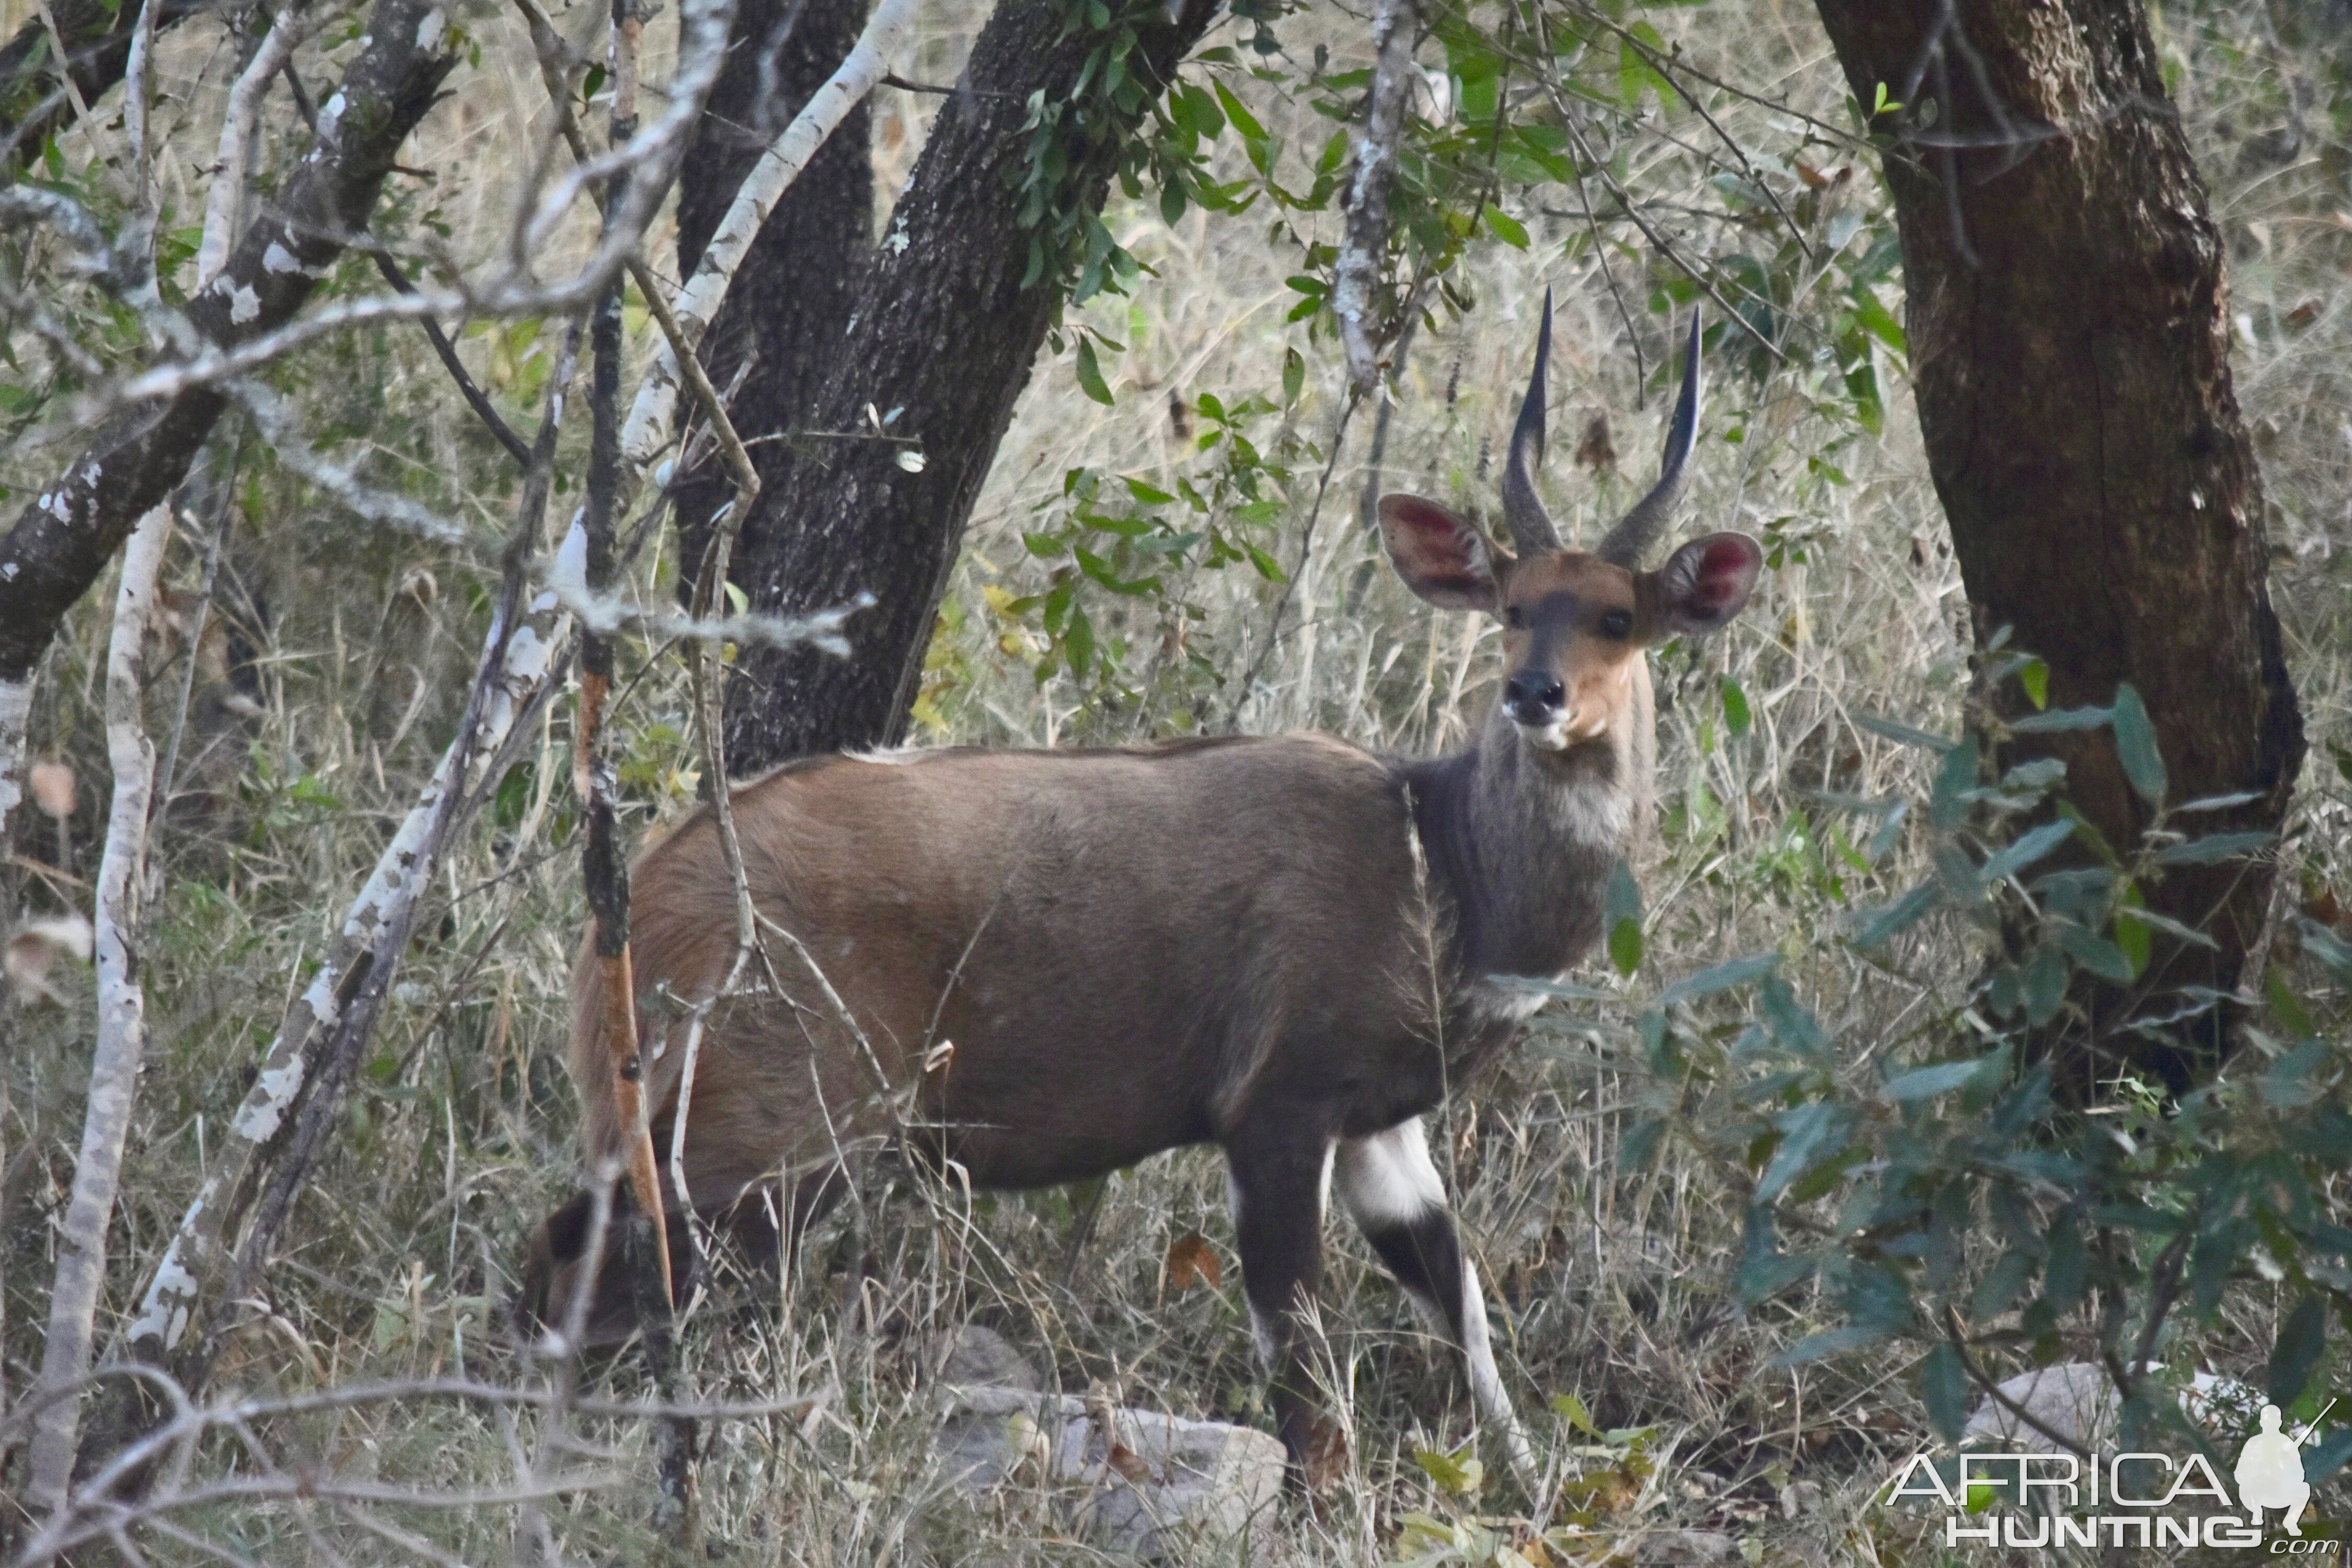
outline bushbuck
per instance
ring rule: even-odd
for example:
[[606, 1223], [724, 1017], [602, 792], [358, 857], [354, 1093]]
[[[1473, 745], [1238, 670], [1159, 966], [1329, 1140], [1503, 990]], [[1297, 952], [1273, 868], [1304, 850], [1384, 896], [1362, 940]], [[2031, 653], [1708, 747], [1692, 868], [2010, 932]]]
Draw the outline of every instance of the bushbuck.
[[[1541, 997], [1511, 981], [1560, 977], [1601, 931], [1604, 886], [1649, 805], [1654, 724], [1645, 647], [1724, 625], [1750, 597], [1762, 555], [1748, 536], [1717, 531], [1685, 544], [1654, 572], [1639, 564], [1682, 494], [1701, 401], [1696, 318], [1657, 485], [1589, 552], [1566, 548], [1538, 497], [1551, 325], [1548, 295], [1530, 383], [1510, 443], [1502, 498], [1512, 552], [1431, 500], [1391, 493], [1378, 507], [1387, 553], [1408, 587], [1432, 605], [1499, 618], [1506, 678], [1474, 744], [1432, 760], [1382, 756], [1320, 733], [1214, 739], [1094, 751], [917, 750], [801, 759], [732, 791], [744, 878], [770, 943], [761, 981], [706, 1010], [682, 1150], [686, 1191], [665, 1201], [742, 1223], [752, 1194], [782, 1214], [782, 1247], [835, 1188], [845, 1142], [889, 1136], [990, 1188], [1034, 1188], [1097, 1176], [1178, 1146], [1213, 1142], [1224, 1152], [1245, 1296], [1294, 1478], [1316, 1486], [1338, 1451], [1312, 1404], [1301, 1313], [1314, 1301], [1332, 1188], [1386, 1267], [1465, 1356], [1475, 1399], [1524, 1474], [1528, 1456], [1495, 1363], [1478, 1272], [1462, 1247], [1420, 1120], [1517, 1035]], [[734, 883], [708, 807], [646, 849], [633, 876], [635, 990], [655, 1147], [669, 1150], [690, 1010], [719, 989], [739, 947]], [[635, 1130], [619, 1125], [602, 1029], [604, 970], [584, 957], [575, 975], [572, 1061], [591, 1160], [616, 1159]], [[579, 1198], [540, 1227], [523, 1300], [545, 1322], [561, 1322], [579, 1284], [589, 1205]], [[625, 1331], [625, 1282], [606, 1274], [583, 1313]]]

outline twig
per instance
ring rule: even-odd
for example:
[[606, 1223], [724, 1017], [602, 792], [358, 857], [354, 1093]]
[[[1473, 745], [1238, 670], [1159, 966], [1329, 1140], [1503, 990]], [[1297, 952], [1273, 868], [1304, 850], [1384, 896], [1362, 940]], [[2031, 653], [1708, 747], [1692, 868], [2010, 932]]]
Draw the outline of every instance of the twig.
[[1681, 81], [1674, 68], [1679, 65], [1679, 55], [1672, 63], [1659, 58], [1654, 50], [1629, 30], [1610, 24], [1622, 40], [1643, 57], [1662, 79], [1665, 79], [1731, 153], [1751, 185], [1762, 193], [1809, 262], [1818, 265], [1819, 257], [1772, 187], [1753, 167], [1740, 144], [1725, 131], [1698, 98]]
[[[676, 358], [726, 460], [738, 490], [730, 521], [724, 529], [730, 552], [732, 541], [760, 492], [761, 483], [745, 445], [731, 422], [725, 403], [688, 340], [686, 331], [664, 296], [661, 285], [641, 256], [631, 256], [627, 265], [672, 355]], [[707, 603], [700, 613], [706, 616], [717, 606]]]
[[1266, 633], [1244, 679], [1237, 683], [1225, 724], [1229, 730], [1238, 721], [1241, 710], [1254, 689], [1279, 637], [1281, 620], [1287, 610], [1295, 585], [1312, 549], [1318, 521], [1352, 416], [1362, 399], [1352, 386], [1335, 423], [1330, 447], [1307, 518], [1303, 526], [1298, 564], [1285, 580], [1267, 624]]
[[1560, 105], [1565, 129], [1579, 151], [1580, 162], [1591, 165], [1603, 184], [1619, 202], [1626, 216], [1656, 250], [1706, 294], [1738, 328], [1777, 360], [1786, 363], [1788, 353], [1766, 336], [1721, 294], [1711, 278], [1683, 257], [1664, 236], [1652, 226], [1620, 183], [1594, 155], [1590, 144]]
[[1968, 1376], [1996, 1404], [2039, 1434], [2087, 1460], [2089, 1448], [2043, 1420], [2002, 1391], [1981, 1368], [1968, 1349], [1962, 1325], [1955, 1309], [1948, 1303], [1944, 1309], [1943, 1324], [1948, 1341], [1955, 1350]]
[[169, 811], [173, 797], [177, 762], [193, 696], [204, 637], [212, 605], [220, 562], [233, 513], [234, 483], [242, 445], [231, 443], [226, 475], [220, 475], [211, 535], [207, 546], [193, 622], [185, 636], [186, 663], [169, 741], [151, 805], [151, 817]]

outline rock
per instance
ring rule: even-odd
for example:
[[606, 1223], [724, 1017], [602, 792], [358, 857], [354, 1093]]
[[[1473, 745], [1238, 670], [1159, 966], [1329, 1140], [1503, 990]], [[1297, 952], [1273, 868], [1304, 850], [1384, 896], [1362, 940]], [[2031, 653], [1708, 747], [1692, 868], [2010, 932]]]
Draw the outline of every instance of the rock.
[[955, 1387], [1016, 1389], [1035, 1392], [1044, 1386], [1038, 1370], [1001, 1333], [979, 1324], [966, 1324], [939, 1337], [925, 1359], [939, 1366], [938, 1381]]
[[[2070, 1363], [2036, 1369], [1999, 1384], [2000, 1394], [2074, 1445], [2088, 1449], [2104, 1445], [2114, 1436], [2121, 1403], [2104, 1368], [2095, 1363]], [[2180, 1395], [2181, 1407], [2191, 1419], [2207, 1426], [2238, 1426], [2246, 1424], [2262, 1401], [2258, 1393], [2238, 1380], [2200, 1372]], [[1964, 1429], [1963, 1442], [1995, 1442], [2044, 1447], [2052, 1439], [1990, 1396], [1978, 1405]]]
[[[2035, 1369], [1999, 1384], [2000, 1394], [2071, 1443], [2088, 1448], [2111, 1430], [2119, 1403], [2104, 1369], [2095, 1363], [2073, 1363]], [[2029, 1442], [2046, 1446], [2048, 1437], [1990, 1395], [1979, 1403], [1964, 1429], [1963, 1441]]]
[[1217, 1541], [1270, 1531], [1279, 1505], [1285, 1455], [1277, 1440], [1254, 1429], [1135, 1408], [1117, 1409], [1091, 1415], [1080, 1397], [1035, 1394], [1014, 1389], [964, 1386], [952, 1390], [950, 1412], [935, 1447], [943, 1471], [975, 1494], [1007, 1485], [1045, 1485], [1064, 1494], [1072, 1526], [1103, 1550], [1150, 1558], [1174, 1554], [1196, 1540]]
[[1687, 1565], [1726, 1563], [1737, 1560], [1737, 1549], [1729, 1536], [1717, 1531], [1696, 1530], [1674, 1530], [1644, 1534], [1634, 1542], [1633, 1558], [1640, 1568], [1684, 1568]]

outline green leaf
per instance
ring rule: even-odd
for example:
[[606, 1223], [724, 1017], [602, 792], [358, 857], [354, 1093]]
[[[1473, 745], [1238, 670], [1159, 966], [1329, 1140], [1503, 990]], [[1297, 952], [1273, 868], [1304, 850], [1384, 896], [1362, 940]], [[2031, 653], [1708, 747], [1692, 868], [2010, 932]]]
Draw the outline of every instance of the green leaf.
[[2026, 660], [2017, 672], [2020, 684], [2037, 710], [2045, 710], [2047, 705], [2049, 668], [2045, 661], [2037, 657]]
[[1781, 1142], [1759, 1179], [1754, 1202], [1767, 1205], [1823, 1155], [1843, 1145], [1850, 1117], [1843, 1108], [1832, 1101], [1815, 1101], [1776, 1115], [1772, 1120], [1782, 1134]]
[[2074, 825], [2061, 820], [2032, 829], [1987, 860], [1979, 871], [1979, 885], [1990, 886], [2004, 880], [2042, 858], [2073, 836]]
[[1644, 953], [1644, 937], [1638, 920], [1629, 918], [1617, 922], [1610, 928], [1607, 943], [1611, 962], [1620, 973], [1630, 977], [1640, 966]]
[[1740, 683], [1729, 676], [1721, 678], [1719, 688], [1728, 732], [1735, 737], [1744, 735], [1750, 726], [1752, 716], [1748, 699]]
[[1260, 121], [1232, 94], [1221, 79], [1212, 82], [1217, 101], [1227, 119], [1246, 142], [1264, 142], [1267, 138], [1267, 133]]
[[1620, 1168], [1626, 1171], [1643, 1170], [1651, 1163], [1661, 1142], [1667, 1125], [1664, 1119], [1653, 1118], [1636, 1124], [1624, 1134], [1619, 1144], [1617, 1162]]
[[1527, 250], [1530, 243], [1528, 233], [1522, 224], [1494, 204], [1488, 204], [1482, 209], [1481, 220], [1486, 228], [1496, 237], [1516, 248]]
[[2010, 722], [2011, 731], [2021, 733], [2035, 733], [2091, 729], [2100, 727], [2111, 722], [2111, 710], [2096, 707], [2084, 707], [2073, 709], [2050, 710], [2023, 717]]
[[1899, 354], [1907, 354], [1907, 343], [1903, 327], [1866, 285], [1857, 285], [1853, 291], [1855, 321], [1865, 331]]
[[1088, 397], [1103, 405], [1112, 405], [1114, 399], [1101, 374], [1091, 339], [1082, 337], [1079, 341], [1076, 355], [1076, 378], [1082, 389]]
[[2295, 1107], [2311, 1104], [2321, 1097], [2325, 1087], [2313, 1079], [2331, 1053], [2326, 1040], [2315, 1038], [2303, 1042], [2273, 1062], [2258, 1081], [2258, 1090], [2263, 1100], [2273, 1106]]
[[1914, 888], [1893, 903], [1870, 914], [1860, 923], [1853, 941], [1856, 947], [1865, 951], [1880, 946], [1929, 913], [1940, 900], [1940, 889], [1931, 881]]
[[1418, 1449], [1414, 1456], [1416, 1463], [1442, 1490], [1454, 1495], [1471, 1495], [1479, 1490], [1483, 1481], [1483, 1466], [1475, 1458], [1459, 1457], [1430, 1449]]
[[1959, 1061], [1936, 1064], [1909, 1070], [1886, 1080], [1882, 1091], [1896, 1103], [1907, 1104], [1966, 1087], [1987, 1072], [1992, 1065], [2005, 1061], [2005, 1052], [1997, 1051], [1983, 1057]]
[[1865, 731], [1898, 743], [1924, 748], [1940, 754], [1952, 749], [1957, 742], [1949, 738], [1937, 736], [1916, 728], [1874, 715], [1865, 713], [1855, 715], [1855, 722]]
[[2235, 792], [2218, 795], [2202, 797], [2172, 808], [2173, 815], [2183, 815], [2231, 808], [2263, 798], [2260, 792]]
[[2145, 970], [2153, 954], [2153, 931], [2147, 921], [2126, 909], [2119, 909], [2116, 913], [2111, 931], [2111, 938], [2126, 957], [2135, 973]]
[[2274, 838], [2271, 833], [2249, 831], [2211, 835], [2168, 847], [2156, 854], [2155, 860], [2158, 865], [2208, 865], [2250, 854], [2267, 847]]
[[1969, 736], [1947, 752], [1937, 769], [1930, 788], [1929, 815], [1934, 825], [1948, 829], [1958, 827], [1979, 787], [1979, 754], [1977, 739]]
[[1936, 1345], [1922, 1363], [1920, 1391], [1933, 1426], [1948, 1442], [1958, 1443], [1964, 1431], [1969, 1412], [1968, 1378], [1958, 1348], [1948, 1342]]
[[2151, 806], [2161, 805], [2168, 783], [2167, 773], [2147, 712], [2137, 690], [2128, 683], [2119, 684], [2113, 709], [2113, 722], [2119, 760], [2132, 788]]
[[2073, 924], [2058, 924], [2053, 929], [2055, 940], [2082, 967], [2099, 976], [2119, 984], [2129, 983], [2137, 973], [2126, 953], [2113, 942]]
[[1979, 1282], [1970, 1299], [1970, 1316], [1980, 1321], [1996, 1317], [2009, 1310], [2026, 1287], [2034, 1273], [2037, 1262], [2033, 1255], [2021, 1248], [2013, 1248], [2003, 1255]]
[[1727, 962], [1690, 976], [1668, 987], [1659, 997], [1659, 1006], [1669, 1006], [1688, 1002], [1754, 982], [1772, 973], [1781, 961], [1779, 953], [1765, 953]]
[[2323, 1297], [2315, 1292], [2305, 1295], [2284, 1321], [2268, 1363], [2268, 1390], [2271, 1402], [2283, 1407], [2291, 1406], [2309, 1384], [2326, 1346], [2326, 1310]]
[[2049, 1230], [2042, 1297], [2059, 1310], [2067, 1310], [2082, 1298], [2088, 1285], [2088, 1256], [2079, 1225], [2070, 1216], [2063, 1216]]
[[1612, 963], [1622, 975], [1631, 976], [1640, 965], [1643, 951], [1641, 894], [1625, 863], [1621, 859], [1613, 868], [1604, 891], [1603, 922], [1607, 931], [1607, 945]]
[[1569, 1421], [1573, 1428], [1596, 1438], [1601, 1435], [1583, 1402], [1573, 1392], [1561, 1392], [1554, 1395], [1549, 1403], [1554, 1411]]
[[1873, 1325], [1853, 1324], [1812, 1334], [1771, 1358], [1770, 1365], [1776, 1368], [1789, 1368], [1868, 1347], [1889, 1337], [1887, 1330]]
[[1305, 376], [1305, 364], [1302, 357], [1296, 349], [1286, 348], [1283, 374], [1284, 397], [1286, 405], [1296, 404], [1302, 391]]

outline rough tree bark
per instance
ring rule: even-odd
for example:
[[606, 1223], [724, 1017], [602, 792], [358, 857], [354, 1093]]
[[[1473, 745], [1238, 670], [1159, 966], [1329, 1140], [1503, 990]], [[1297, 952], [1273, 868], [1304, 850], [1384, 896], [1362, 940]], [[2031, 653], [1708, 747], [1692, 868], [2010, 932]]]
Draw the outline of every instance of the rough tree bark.
[[[737, 272], [699, 351], [712, 383], [723, 391], [744, 374], [729, 405], [733, 423], [746, 437], [784, 432], [804, 419], [849, 320], [855, 281], [872, 247], [873, 176], [869, 111], [862, 100], [821, 147], [772, 211]], [[691, 276], [740, 184], [762, 152], [839, 66], [857, 39], [867, 14], [865, 0], [741, 0], [725, 64], [681, 164], [677, 214], [679, 276]], [[722, 459], [717, 455], [678, 484], [675, 500], [682, 537], [679, 599], [690, 604], [712, 514], [734, 493]]]
[[[739, 775], [808, 752], [893, 741], [901, 734], [934, 615], [972, 505], [1062, 295], [1052, 273], [1024, 286], [1033, 237], [1013, 184], [1033, 140], [1026, 125], [1033, 94], [1050, 105], [1066, 105], [1099, 37], [1062, 0], [1003, 0], [985, 27], [891, 217], [889, 241], [873, 250], [856, 283], [851, 328], [826, 357], [827, 379], [810, 406], [807, 428], [855, 436], [866, 431], [866, 409], [899, 411], [889, 433], [917, 441], [925, 460], [918, 473], [900, 466], [903, 446], [853, 437], [760, 447], [761, 500], [747, 521], [733, 576], [756, 606], [787, 613], [875, 595], [878, 606], [848, 621], [851, 657], [836, 659], [812, 649], [757, 650], [740, 661], [727, 700], [728, 758]], [[1064, 210], [1098, 211], [1133, 121], [1089, 96], [1080, 127], [1062, 129], [1067, 172], [1055, 198]], [[1184, 0], [1174, 12], [1154, 0], [1121, 10], [1112, 26], [1132, 27], [1139, 44], [1128, 68], [1158, 89], [1208, 24], [1214, 0]]]
[[[2252, 803], [2185, 824], [2193, 831], [2277, 828], [2284, 816], [2305, 746], [2267, 590], [2263, 489], [2231, 385], [2223, 246], [2162, 76], [2139, 0], [1819, 0], [1819, 9], [1854, 95], [1871, 105], [1880, 86], [1903, 108], [1880, 117], [1908, 289], [1909, 343], [1920, 420], [1981, 643], [2001, 627], [2048, 663], [2050, 706], [2106, 704], [2128, 680], [2148, 705], [2176, 802], [2248, 791]], [[2180, 1083], [2219, 1056], [2223, 1021], [2214, 1013], [2164, 1045], [2114, 1030], [2155, 991], [2199, 984], [2233, 992], [2270, 903], [2273, 868], [2258, 858], [2174, 870], [2146, 894], [2152, 909], [2210, 933], [2213, 950], [2163, 941], [2137, 984], [2084, 993], [2091, 1031], [2070, 1038], [2059, 1061], [2078, 1093], [2126, 1060]], [[2136, 841], [2151, 815], [2127, 784], [2107, 730], [2019, 737], [2011, 753], [2063, 757], [2074, 805], [2118, 847]], [[2012, 681], [1993, 700], [2012, 716], [2030, 705]]]

